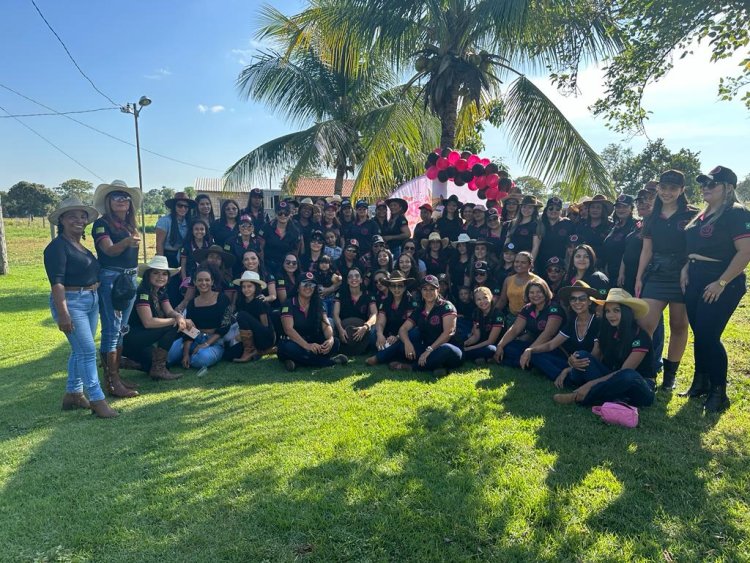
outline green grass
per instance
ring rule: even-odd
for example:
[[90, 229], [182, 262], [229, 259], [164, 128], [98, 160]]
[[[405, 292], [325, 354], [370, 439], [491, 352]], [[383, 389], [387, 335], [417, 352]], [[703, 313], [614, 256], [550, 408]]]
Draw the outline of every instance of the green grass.
[[[642, 411], [640, 429], [603, 426], [586, 408], [563, 408], [552, 403], [553, 387], [539, 376], [508, 369], [465, 369], [435, 382], [423, 376], [368, 368], [361, 360], [347, 367], [285, 373], [274, 358], [241, 367], [222, 363], [201, 379], [191, 370], [178, 382], [152, 382], [130, 371], [142, 384], [140, 397], [113, 402], [122, 415], [117, 420], [101, 421], [84, 412], [60, 412], [68, 347], [49, 315], [41, 251], [46, 242], [41, 225], [7, 224], [12, 273], [0, 280], [0, 561], [325, 561], [608, 560], [745, 561], [750, 559], [748, 370], [750, 365], [747, 299], [724, 336], [731, 356], [730, 391], [733, 407], [721, 417], [704, 418], [698, 402], [660, 394], [654, 407]], [[688, 354], [681, 370], [681, 386], [687, 386], [692, 359]]]

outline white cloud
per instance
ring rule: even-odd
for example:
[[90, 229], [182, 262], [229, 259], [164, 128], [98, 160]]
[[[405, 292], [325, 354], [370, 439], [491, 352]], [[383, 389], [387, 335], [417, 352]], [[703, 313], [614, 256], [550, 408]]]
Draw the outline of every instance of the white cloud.
[[145, 75], [143, 77], [152, 80], [160, 80], [165, 77], [172, 75], [172, 72], [167, 69], [163, 68], [159, 68], [151, 74]]
[[223, 105], [212, 105], [210, 106], [202, 104], [198, 104], [197, 108], [200, 113], [204, 114], [208, 112], [213, 113], [220, 113], [226, 109]]
[[205, 113], [207, 112], [209, 108], [206, 106], [202, 104], [198, 104], [197, 108], [200, 113]]
[[225, 107], [221, 105], [214, 105], [210, 107], [211, 114], [212, 113], [218, 113], [225, 110]]
[[258, 54], [258, 50], [267, 50], [271, 48], [271, 44], [255, 40], [251, 40], [248, 42], [249, 48], [241, 49], [237, 48], [230, 51], [230, 55], [241, 65], [245, 66], [250, 64], [253, 57]]

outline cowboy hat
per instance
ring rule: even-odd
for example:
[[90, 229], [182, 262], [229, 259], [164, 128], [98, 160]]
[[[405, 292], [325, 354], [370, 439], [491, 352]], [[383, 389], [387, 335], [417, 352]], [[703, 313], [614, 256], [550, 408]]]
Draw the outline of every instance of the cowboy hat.
[[214, 244], [209, 247], [198, 250], [194, 252], [193, 256], [196, 262], [200, 263], [207, 258], [209, 254], [214, 253], [221, 255], [223, 266], [231, 266], [235, 261], [235, 257], [232, 253], [227, 252], [220, 246]]
[[311, 198], [307, 197], [301, 200], [298, 204], [300, 208], [303, 206], [311, 206], [311, 208], [314, 204]]
[[[568, 302], [570, 298], [571, 293], [576, 292], [582, 292], [586, 294], [591, 298], [599, 297], [600, 293], [585, 282], [581, 280], [577, 280], [573, 285], [561, 288], [557, 293], [558, 300], [564, 302]], [[590, 300], [595, 301], [595, 298]]]
[[457, 195], [456, 194], [452, 194], [447, 198], [442, 199], [442, 203], [445, 207], [449, 202], [455, 202], [460, 209], [463, 205], [463, 203], [459, 200]]
[[245, 271], [239, 279], [233, 280], [233, 285], [240, 287], [242, 282], [246, 282], [248, 281], [253, 283], [260, 287], [262, 290], [266, 289], [267, 284], [262, 280], [257, 272], [251, 271]]
[[616, 303], [627, 306], [632, 310], [636, 319], [639, 319], [647, 315], [649, 310], [649, 305], [645, 300], [632, 297], [628, 292], [621, 288], [611, 288], [605, 300], [597, 299], [593, 299], [594, 302], [603, 306], [609, 303]]
[[175, 193], [173, 197], [168, 199], [164, 201], [165, 206], [173, 210], [177, 201], [183, 201], [187, 202], [191, 210], [197, 206], [196, 202], [192, 199], [184, 192], [180, 191]]
[[435, 241], [440, 241], [443, 249], [447, 247], [449, 243], [449, 239], [446, 237], [441, 238], [439, 232], [433, 232], [429, 234], [428, 239], [421, 239], [420, 243], [423, 249], [426, 249], [430, 242]]
[[57, 224], [60, 217], [66, 212], [76, 210], [81, 210], [86, 212], [88, 216], [87, 220], [87, 224], [94, 222], [100, 215], [99, 211], [95, 208], [89, 205], [83, 204], [76, 196], [72, 196], [60, 202], [55, 210], [48, 217], [51, 224], [53, 225]]
[[588, 207], [592, 204], [598, 203], [603, 205], [605, 209], [605, 214], [609, 215], [613, 212], [614, 208], [614, 203], [608, 200], [603, 194], [597, 194], [587, 201], [583, 202], [583, 205]]
[[342, 202], [342, 197], [339, 195], [334, 195], [326, 198], [326, 202], [332, 204], [341, 204]]
[[395, 202], [399, 204], [405, 213], [408, 209], [408, 203], [404, 199], [397, 197], [393, 197], [386, 199], [385, 202], [389, 207], [391, 203]]
[[461, 233], [460, 235], [459, 233], [457, 240], [451, 242], [450, 244], [454, 246], [461, 243], [467, 244], [476, 242], [476, 239], [472, 239], [469, 235], [465, 233]]
[[499, 201], [506, 202], [509, 200], [514, 200], [518, 202], [519, 204], [523, 197], [524, 197], [522, 193], [519, 189], [517, 189], [510, 192], [504, 197]]
[[417, 281], [413, 278], [409, 278], [405, 277], [402, 271], [396, 270], [383, 280], [384, 285], [388, 286], [393, 283], [404, 283], [405, 286], [409, 287], [413, 285]]
[[93, 206], [102, 214], [106, 214], [110, 211], [106, 207], [106, 199], [109, 194], [113, 192], [122, 192], [128, 194], [131, 198], [134, 210], [140, 208], [142, 199], [142, 192], [137, 188], [128, 187], [124, 181], [120, 180], [113, 180], [111, 183], [98, 185], [95, 191], [93, 199]]
[[522, 206], [527, 205], [531, 205], [535, 207], [544, 207], [544, 204], [533, 195], [527, 195], [522, 198], [520, 205]]
[[143, 277], [148, 270], [156, 270], [167, 271], [171, 277], [180, 271], [180, 267], [174, 268], [170, 268], [166, 256], [158, 255], [153, 257], [146, 263], [139, 264], [137, 268], [138, 276]]

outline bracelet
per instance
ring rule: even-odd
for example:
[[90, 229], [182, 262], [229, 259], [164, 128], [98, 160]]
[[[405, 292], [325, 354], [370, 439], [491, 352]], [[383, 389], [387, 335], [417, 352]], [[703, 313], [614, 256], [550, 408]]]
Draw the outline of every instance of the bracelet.
[[427, 346], [429, 347], [426, 347], [425, 351], [428, 352], [432, 352], [433, 350], [432, 346]]

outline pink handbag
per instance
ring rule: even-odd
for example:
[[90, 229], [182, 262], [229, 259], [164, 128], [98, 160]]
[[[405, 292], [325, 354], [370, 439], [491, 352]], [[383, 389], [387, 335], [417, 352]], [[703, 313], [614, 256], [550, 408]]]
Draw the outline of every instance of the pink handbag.
[[639, 412], [637, 408], [620, 402], [606, 402], [602, 405], [592, 407], [592, 413], [599, 415], [604, 422], [610, 424], [618, 425], [630, 428], [634, 428], [638, 426], [639, 420]]

